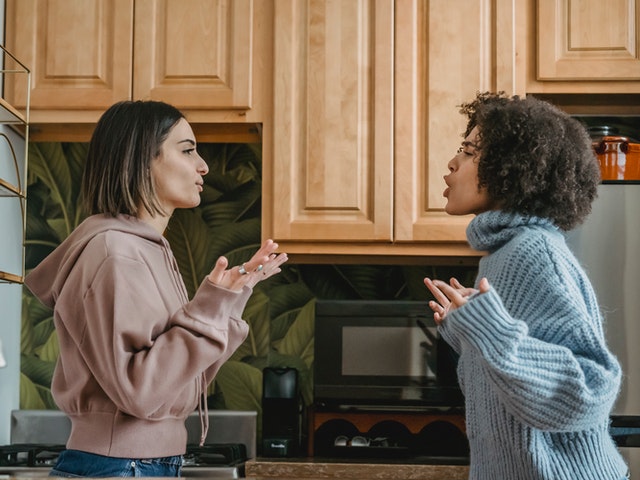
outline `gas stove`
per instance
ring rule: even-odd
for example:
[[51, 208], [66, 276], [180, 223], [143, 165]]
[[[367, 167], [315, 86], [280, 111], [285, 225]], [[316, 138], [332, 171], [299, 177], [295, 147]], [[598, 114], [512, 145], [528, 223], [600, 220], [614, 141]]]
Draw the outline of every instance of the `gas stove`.
[[[200, 422], [197, 414], [192, 414], [187, 420], [188, 442], [182, 472], [182, 477], [200, 477], [233, 479], [244, 477], [244, 465], [245, 461], [256, 456], [256, 412], [224, 411], [209, 411], [209, 431], [204, 445], [200, 446], [196, 443], [200, 435]], [[46, 477], [56, 461], [58, 454], [63, 450], [70, 431], [70, 421], [61, 411], [16, 410], [12, 412], [11, 445], [0, 446], [0, 479], [5, 475], [29, 477]]]
[[[234, 479], [244, 477], [244, 467], [247, 457], [245, 445], [241, 444], [206, 444], [202, 446], [196, 445], [188, 445], [184, 460], [182, 477], [200, 477]], [[37, 477], [44, 477], [48, 476], [49, 471], [55, 464], [58, 454], [65, 449], [65, 445], [29, 444], [12, 444], [10, 445], [0, 446], [0, 479], [2, 475]]]

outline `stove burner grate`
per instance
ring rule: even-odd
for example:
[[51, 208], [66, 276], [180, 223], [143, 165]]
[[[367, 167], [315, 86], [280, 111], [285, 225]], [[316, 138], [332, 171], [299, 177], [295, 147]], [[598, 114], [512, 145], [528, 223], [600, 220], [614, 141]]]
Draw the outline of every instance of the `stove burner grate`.
[[236, 465], [247, 461], [247, 450], [244, 444], [233, 443], [221, 444], [191, 445], [187, 445], [187, 452], [184, 456], [184, 467], [193, 467], [221, 465], [228, 466]]
[[[233, 443], [219, 443], [221, 444], [187, 445], [183, 467], [187, 468], [196, 467], [228, 467], [243, 464], [247, 459], [247, 450], [245, 444]], [[53, 467], [60, 452], [65, 449], [65, 445], [29, 444], [13, 444], [0, 447], [0, 467]]]
[[54, 465], [59, 453], [66, 448], [62, 445], [30, 444], [13, 444], [0, 447], [0, 466], [25, 467], [50, 467]]

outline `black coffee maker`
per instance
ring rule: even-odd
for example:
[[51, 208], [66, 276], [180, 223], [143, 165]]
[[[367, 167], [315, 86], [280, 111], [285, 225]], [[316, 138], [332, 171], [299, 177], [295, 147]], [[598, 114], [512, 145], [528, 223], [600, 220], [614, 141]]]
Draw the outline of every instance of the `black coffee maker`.
[[301, 424], [302, 402], [299, 388], [298, 371], [291, 367], [267, 367], [263, 371], [262, 418], [262, 455], [266, 457], [291, 457], [299, 455], [301, 448]]

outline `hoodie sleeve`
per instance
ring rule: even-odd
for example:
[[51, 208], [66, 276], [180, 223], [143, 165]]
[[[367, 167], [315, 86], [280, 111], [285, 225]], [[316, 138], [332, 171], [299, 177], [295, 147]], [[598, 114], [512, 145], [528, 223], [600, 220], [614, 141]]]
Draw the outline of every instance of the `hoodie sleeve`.
[[[205, 379], [207, 384], [211, 382], [225, 361], [234, 353], [247, 337], [249, 327], [241, 317], [247, 302], [252, 292], [250, 288], [244, 287], [242, 291], [236, 294], [236, 298], [228, 304], [229, 314], [228, 330], [226, 352], [223, 360], [213, 363], [205, 372]], [[210, 328], [209, 324], [199, 324], [196, 319], [203, 316], [207, 317], [207, 307], [211, 298], [221, 291], [226, 292], [230, 291], [216, 286], [205, 278], [195, 295], [193, 300], [177, 313], [172, 319], [173, 323], [196, 332], [204, 325], [205, 331]]]
[[85, 319], [79, 345], [88, 367], [110, 399], [124, 412], [142, 418], [158, 418], [192, 411], [197, 403], [196, 378], [209, 368], [223, 363], [246, 337], [248, 326], [240, 317], [250, 291], [235, 292], [220, 288], [205, 280], [191, 302], [182, 305], [175, 288], [163, 290], [157, 272], [151, 271], [146, 263], [132, 258], [109, 256], [103, 262], [82, 301], [83, 314], [67, 317]]

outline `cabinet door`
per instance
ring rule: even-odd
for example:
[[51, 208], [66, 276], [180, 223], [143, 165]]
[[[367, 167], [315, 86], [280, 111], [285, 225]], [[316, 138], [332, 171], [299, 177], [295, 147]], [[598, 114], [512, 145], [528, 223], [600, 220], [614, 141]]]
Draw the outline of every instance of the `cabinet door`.
[[[103, 110], [118, 100], [131, 98], [131, 69], [133, 6], [132, 0], [6, 0], [6, 47], [31, 70], [31, 122], [38, 121], [40, 110]], [[9, 82], [4, 96], [18, 108], [25, 108], [28, 93], [22, 84]]]
[[277, 240], [311, 241], [315, 243], [345, 241], [392, 242], [393, 137], [393, 2], [386, 0], [365, 1], [275, 0], [274, 52], [273, 159], [272, 171], [265, 165], [269, 204], [266, 229]]
[[445, 214], [443, 193], [447, 163], [461, 143], [466, 119], [458, 113], [460, 103], [473, 99], [478, 90], [503, 90], [512, 94], [524, 88], [524, 78], [516, 76], [515, 0], [450, 0], [444, 3], [415, 0], [341, 2], [276, 0], [275, 25], [273, 159], [271, 170], [265, 162], [265, 206], [263, 233], [286, 245], [287, 252], [302, 254], [427, 255], [478, 255], [466, 246], [465, 229], [471, 217], [455, 217]]
[[253, 20], [254, 0], [145, 0], [135, 0], [134, 98], [162, 100], [185, 109], [250, 109], [252, 102], [252, 92]]
[[640, 0], [582, 0], [578, 1], [562, 0], [539, 0], [537, 14], [537, 54], [538, 64], [537, 79], [543, 81], [640, 80]]
[[444, 212], [445, 199], [442, 194], [446, 186], [442, 177], [448, 173], [447, 165], [462, 142], [467, 118], [459, 113], [459, 106], [464, 102], [472, 100], [478, 91], [503, 91], [513, 94], [520, 88], [515, 81], [516, 42], [513, 33], [514, 4], [510, 1], [472, 0], [450, 0], [446, 2], [425, 2], [421, 0], [396, 0], [395, 153], [395, 242], [438, 242], [459, 243], [466, 242], [466, 228], [471, 216], [450, 216]]

